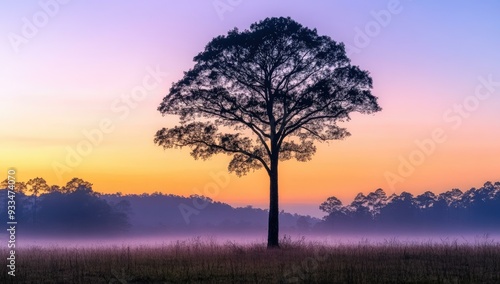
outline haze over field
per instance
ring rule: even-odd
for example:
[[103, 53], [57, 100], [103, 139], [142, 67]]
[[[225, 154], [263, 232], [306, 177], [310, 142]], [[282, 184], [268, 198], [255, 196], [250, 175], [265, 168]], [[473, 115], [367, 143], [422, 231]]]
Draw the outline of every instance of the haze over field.
[[[250, 206], [236, 207], [202, 196], [194, 195], [187, 197], [168, 194], [99, 194], [88, 188], [92, 184], [74, 178], [59, 190], [40, 194], [35, 205], [34, 196], [18, 192], [16, 196], [16, 221], [21, 225], [18, 240], [22, 246], [128, 246], [150, 246], [167, 245], [180, 241], [193, 241], [200, 238], [203, 242], [251, 244], [262, 243], [265, 239], [268, 211]], [[330, 245], [358, 244], [363, 243], [377, 245], [395, 242], [408, 244], [427, 243], [457, 243], [470, 245], [499, 242], [500, 229], [498, 218], [500, 211], [500, 182], [487, 182], [483, 186], [466, 190], [453, 189], [437, 195], [431, 192], [416, 196], [407, 193], [387, 195], [381, 188], [366, 195], [360, 193], [351, 203], [343, 204], [333, 195], [318, 206], [323, 212], [322, 219], [284, 212], [279, 214], [281, 238], [297, 241], [318, 242]], [[0, 189], [0, 215], [3, 231], [9, 228], [6, 204], [8, 200], [7, 189]]]

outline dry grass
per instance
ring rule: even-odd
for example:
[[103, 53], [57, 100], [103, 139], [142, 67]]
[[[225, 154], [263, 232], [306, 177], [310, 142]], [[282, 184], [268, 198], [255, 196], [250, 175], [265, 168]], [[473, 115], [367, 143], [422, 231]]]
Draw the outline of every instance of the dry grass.
[[[374, 245], [367, 242], [331, 246], [323, 244], [285, 239], [280, 250], [267, 250], [264, 244], [240, 245], [233, 243], [218, 244], [214, 242], [195, 239], [188, 242], [178, 242], [155, 247], [133, 247], [51, 248], [32, 247], [17, 250], [16, 278], [7, 275], [7, 268], [4, 264], [0, 283], [500, 283], [500, 244], [491, 242], [478, 244], [461, 245], [455, 242], [410, 244], [390, 241]], [[6, 256], [7, 250], [3, 249], [2, 253]]]

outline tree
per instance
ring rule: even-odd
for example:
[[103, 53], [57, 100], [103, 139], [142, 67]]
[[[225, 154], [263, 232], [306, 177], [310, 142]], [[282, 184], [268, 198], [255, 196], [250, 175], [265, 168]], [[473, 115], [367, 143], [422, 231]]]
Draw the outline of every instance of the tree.
[[52, 185], [51, 187], [50, 185], [50, 188], [48, 192], [50, 193], [55, 192], [62, 192], [62, 188], [60, 186], [56, 185]]
[[116, 233], [121, 233], [127, 230], [129, 226], [128, 216], [127, 214], [131, 211], [129, 201], [123, 200], [115, 204], [110, 204], [104, 199], [100, 198], [100, 195], [84, 185], [80, 185], [76, 188], [66, 193], [55, 191], [44, 196], [40, 203], [39, 221], [42, 226], [40, 228], [44, 233], [88, 235]]
[[36, 221], [37, 203], [38, 195], [42, 193], [48, 192], [50, 189], [50, 187], [45, 180], [45, 179], [38, 177], [31, 179], [27, 182], [27, 191], [32, 193], [33, 199], [34, 197], [33, 212], [33, 222], [35, 225]]
[[328, 214], [330, 214], [334, 212], [342, 210], [343, 208], [342, 202], [337, 198], [333, 196], [331, 197], [330, 197], [324, 202], [318, 208]]
[[86, 188], [92, 190], [92, 183], [86, 181], [75, 177], [68, 181], [66, 185], [60, 189], [62, 192], [66, 193], [70, 193], [76, 191], [79, 187]]
[[[16, 181], [14, 185], [14, 192], [19, 193], [23, 193], [25, 192], [27, 188], [25, 183], [23, 182]], [[10, 184], [7, 178], [0, 183], [0, 188], [3, 189], [8, 189]]]
[[13, 220], [9, 220], [7, 212], [7, 206], [12, 205], [7, 202], [11, 199], [8, 198], [9, 195], [7, 191], [9, 190], [15, 192], [15, 221], [26, 223], [26, 220], [32, 217], [30, 210], [31, 205], [25, 193], [26, 189], [26, 183], [15, 180], [11, 180], [9, 184], [9, 179], [4, 179], [0, 184], [0, 210], [3, 214], [0, 214], [2, 220], [7, 222]]
[[174, 83], [158, 108], [163, 115], [177, 115], [180, 119], [179, 126], [158, 130], [155, 136], [155, 143], [166, 148], [190, 147], [193, 158], [205, 160], [216, 154], [222, 153], [232, 156], [228, 169], [239, 176], [264, 167], [270, 178], [270, 198], [268, 240], [268, 247], [278, 247], [279, 226], [278, 191], [278, 162], [294, 158], [299, 161], [309, 161], [316, 150], [314, 143], [344, 138], [350, 134], [336, 123], [349, 120], [351, 112], [372, 113], [380, 110], [376, 97], [371, 94], [372, 80], [368, 72], [350, 64], [343, 45], [326, 36], [319, 36], [316, 30], [305, 27], [289, 18], [269, 18], [251, 25], [249, 30], [240, 31], [235, 28], [225, 36], [218, 36], [210, 41], [203, 52], [194, 57], [195, 66], [183, 75], [182, 79]]
[[379, 219], [381, 223], [392, 229], [398, 228], [401, 229], [401, 228], [408, 229], [416, 225], [417, 217], [419, 213], [419, 210], [412, 194], [407, 192], [403, 192], [398, 196], [394, 197], [389, 203], [380, 210], [380, 214]]

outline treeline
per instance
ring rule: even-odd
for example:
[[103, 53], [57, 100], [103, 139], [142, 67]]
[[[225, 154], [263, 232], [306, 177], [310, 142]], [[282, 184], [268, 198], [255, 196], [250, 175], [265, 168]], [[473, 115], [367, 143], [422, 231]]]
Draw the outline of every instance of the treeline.
[[[119, 234], [127, 231], [130, 226], [128, 216], [130, 206], [125, 200], [114, 203], [102, 199], [100, 194], [93, 191], [91, 183], [75, 177], [62, 187], [55, 185], [49, 186], [45, 180], [37, 177], [26, 182], [16, 182], [14, 189], [15, 195], [15, 220], [22, 231], [27, 233], [56, 234], [62, 233], [72, 235]], [[1, 219], [6, 223], [8, 216], [6, 208], [8, 184], [6, 180], [1, 183], [0, 199]]]
[[338, 199], [332, 196], [320, 205], [320, 209], [328, 214], [317, 229], [340, 232], [348, 231], [405, 232], [433, 232], [452, 231], [459, 232], [488, 231], [500, 231], [500, 182], [486, 182], [482, 188], [473, 188], [464, 192], [458, 189], [454, 189], [437, 195], [429, 191], [417, 196], [407, 192], [388, 196], [381, 188], [366, 195], [359, 193], [351, 204], [345, 205]]
[[[129, 194], [125, 195], [115, 194], [102, 195], [102, 198], [112, 203], [116, 203], [120, 201], [126, 201], [131, 207], [130, 222], [133, 226], [131, 232], [167, 233], [172, 234], [191, 232], [235, 233], [256, 232], [265, 233], [267, 229], [268, 211], [250, 206], [236, 208], [224, 203], [215, 201], [207, 197], [198, 195], [192, 195], [188, 197], [156, 192], [152, 194]], [[283, 211], [280, 214], [281, 227], [284, 231], [295, 232], [309, 230], [320, 220], [316, 218], [287, 213]]]
[[[16, 197], [15, 217], [19, 228], [26, 233], [90, 235], [156, 234], [215, 233], [238, 233], [253, 232], [265, 234], [267, 227], [268, 211], [250, 206], [237, 208], [221, 202], [217, 202], [207, 197], [196, 195], [187, 197], [156, 192], [152, 194], [103, 194], [93, 191], [91, 183], [78, 178], [73, 178], [63, 186], [50, 185], [42, 178], [34, 178], [25, 183], [17, 182], [15, 187]], [[353, 232], [369, 232], [386, 233], [447, 231], [464, 232], [487, 232], [500, 231], [500, 182], [492, 183], [487, 181], [482, 188], [473, 188], [465, 192], [455, 189], [437, 195], [429, 191], [417, 196], [407, 192], [388, 196], [381, 188], [366, 195], [359, 193], [351, 204], [345, 205], [333, 195], [320, 205], [320, 209], [327, 214], [322, 220], [316, 218], [283, 212], [279, 213], [281, 233], [325, 232], [330, 233]], [[7, 223], [7, 192], [8, 184], [6, 180], [0, 184], [0, 207], [2, 227]]]
[[[180, 234], [196, 232], [207, 233], [231, 232], [235, 233], [248, 232], [265, 232], [267, 228], [268, 211], [250, 206], [235, 208], [227, 204], [214, 201], [206, 196], [192, 195], [188, 197], [160, 193], [146, 194], [103, 194], [93, 191], [91, 183], [78, 178], [73, 178], [64, 186], [50, 185], [42, 178], [34, 178], [25, 183], [17, 182], [15, 187], [16, 197], [16, 219], [23, 231], [32, 233], [89, 235], [98, 234], [110, 235], [117, 234]], [[316, 218], [283, 212], [280, 213], [281, 228], [286, 232], [308, 231], [320, 220]], [[5, 180], [0, 186], [0, 207], [3, 221], [7, 221], [6, 201], [8, 184]]]

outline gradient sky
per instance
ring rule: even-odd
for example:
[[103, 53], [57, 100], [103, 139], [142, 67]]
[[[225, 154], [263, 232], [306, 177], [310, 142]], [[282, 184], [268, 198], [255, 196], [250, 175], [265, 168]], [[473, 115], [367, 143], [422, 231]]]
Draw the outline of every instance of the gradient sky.
[[[416, 194], [429, 190], [439, 193], [452, 188], [468, 189], [488, 181], [500, 181], [500, 16], [500, 2], [496, 1], [278, 1], [223, 0], [217, 1], [67, 1], [42, 0], [38, 1], [1, 1], [0, 6], [0, 141], [1, 171], [7, 175], [7, 168], [16, 167], [18, 180], [24, 181], [37, 176], [44, 177], [49, 183], [62, 185], [75, 176], [90, 181], [98, 192], [149, 193], [157, 191], [182, 195], [203, 194], [232, 205], [251, 205], [265, 208], [268, 203], [268, 179], [263, 169], [241, 178], [227, 174], [228, 156], [219, 156], [205, 162], [192, 160], [188, 150], [164, 150], [153, 143], [154, 133], [162, 127], [175, 125], [175, 119], [163, 117], [156, 109], [172, 83], [193, 65], [192, 59], [214, 37], [236, 27], [244, 29], [254, 22], [273, 16], [289, 16], [300, 23], [347, 45], [353, 63], [371, 72], [374, 82], [374, 93], [384, 111], [371, 115], [355, 115], [345, 125], [353, 135], [345, 140], [320, 144], [313, 160], [307, 163], [288, 161], [280, 166], [280, 209], [321, 216], [317, 206], [332, 194], [349, 203], [358, 192], [368, 192], [383, 187], [388, 194], [406, 191]], [[154, 69], [162, 71], [158, 84], [139, 99], [125, 103], [121, 98], [138, 90]], [[436, 128], [445, 137], [425, 154], [415, 142], [431, 139]], [[107, 131], [93, 146], [82, 132], [95, 132], [103, 122]], [[66, 160], [79, 146], [86, 153], [80, 160]], [[414, 162], [412, 171], [402, 166], [401, 159]], [[57, 173], [53, 165], [68, 165]], [[494, 82], [485, 87], [481, 80]]]

